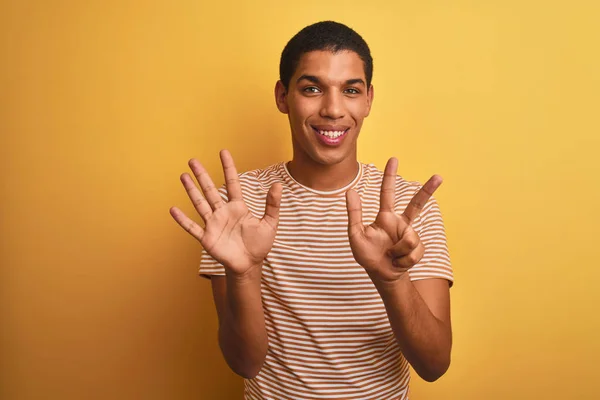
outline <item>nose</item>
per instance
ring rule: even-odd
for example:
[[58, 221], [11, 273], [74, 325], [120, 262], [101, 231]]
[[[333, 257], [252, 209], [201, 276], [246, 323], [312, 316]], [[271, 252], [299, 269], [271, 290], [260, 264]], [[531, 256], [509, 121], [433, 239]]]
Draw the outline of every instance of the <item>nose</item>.
[[336, 120], [344, 117], [344, 105], [341, 93], [329, 92], [322, 98], [323, 100], [321, 111], [320, 113], [321, 117]]

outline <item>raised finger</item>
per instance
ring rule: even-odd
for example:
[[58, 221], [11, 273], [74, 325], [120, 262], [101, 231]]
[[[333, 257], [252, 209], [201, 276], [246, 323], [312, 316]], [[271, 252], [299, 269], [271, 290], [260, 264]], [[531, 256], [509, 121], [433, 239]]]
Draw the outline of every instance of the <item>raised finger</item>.
[[186, 191], [196, 210], [201, 217], [206, 222], [212, 213], [212, 209], [196, 185], [191, 177], [187, 173], [183, 173], [180, 178], [183, 185]]
[[199, 161], [195, 159], [191, 159], [188, 163], [191, 169], [199, 183], [202, 190], [208, 202], [214, 211], [215, 210], [223, 206], [224, 206], [224, 202], [208, 173]]
[[204, 234], [204, 229], [195, 222], [188, 217], [180, 210], [176, 207], [172, 207], [170, 210], [171, 215], [180, 226], [199, 241], [201, 241]]
[[269, 224], [276, 232], [278, 226], [282, 193], [283, 188], [280, 183], [274, 183], [270, 188], [267, 194], [266, 204], [265, 209], [265, 213], [262, 220]]
[[348, 228], [349, 238], [357, 234], [362, 234], [364, 231], [364, 226], [362, 220], [362, 207], [360, 197], [354, 190], [350, 190], [346, 192], [346, 202], [348, 217]]
[[426, 204], [437, 189], [441, 185], [443, 180], [441, 176], [437, 175], [433, 175], [414, 196], [406, 208], [403, 214], [407, 219], [409, 223], [412, 223], [421, 212]]
[[385, 211], [394, 211], [395, 196], [396, 178], [397, 174], [398, 162], [396, 158], [390, 158], [387, 163], [384, 172], [380, 194], [380, 212]]
[[226, 186], [229, 200], [242, 200], [242, 190], [240, 184], [239, 178], [232, 156], [228, 150], [222, 150], [220, 153], [221, 162], [223, 167], [225, 179]]

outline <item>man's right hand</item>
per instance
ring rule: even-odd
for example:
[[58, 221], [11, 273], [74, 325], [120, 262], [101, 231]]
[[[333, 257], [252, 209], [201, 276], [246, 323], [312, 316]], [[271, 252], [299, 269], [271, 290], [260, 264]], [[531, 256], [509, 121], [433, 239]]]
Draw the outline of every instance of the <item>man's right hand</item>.
[[189, 165], [202, 189], [202, 194], [188, 173], [181, 174], [181, 180], [196, 210], [204, 222], [204, 229], [176, 207], [170, 208], [170, 213], [177, 223], [200, 242], [206, 251], [226, 268], [226, 273], [239, 277], [243, 277], [262, 266], [263, 261], [271, 249], [275, 238], [279, 219], [279, 211], [282, 188], [280, 183], [272, 184], [267, 196], [265, 214], [261, 220], [253, 216], [244, 202], [237, 172], [231, 155], [227, 150], [219, 152], [224, 172], [229, 202], [224, 201], [204, 167], [195, 159], [189, 160]]

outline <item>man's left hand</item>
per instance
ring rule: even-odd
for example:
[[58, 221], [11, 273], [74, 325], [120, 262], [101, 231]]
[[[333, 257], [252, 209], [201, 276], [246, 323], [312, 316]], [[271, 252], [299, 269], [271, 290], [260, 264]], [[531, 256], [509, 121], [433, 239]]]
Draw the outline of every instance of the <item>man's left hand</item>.
[[362, 218], [362, 209], [360, 197], [355, 191], [349, 190], [346, 194], [346, 198], [349, 221], [348, 229], [351, 248], [355, 259], [367, 272], [373, 281], [384, 283], [392, 283], [403, 277], [410, 268], [420, 261], [424, 254], [424, 247], [417, 232], [411, 226], [437, 188], [442, 184], [442, 178], [437, 175], [432, 176], [414, 196], [402, 214], [398, 215], [395, 211], [395, 203], [396, 181], [398, 162], [396, 158], [391, 158], [386, 165], [380, 195], [380, 209], [375, 221], [370, 225], [363, 225]]

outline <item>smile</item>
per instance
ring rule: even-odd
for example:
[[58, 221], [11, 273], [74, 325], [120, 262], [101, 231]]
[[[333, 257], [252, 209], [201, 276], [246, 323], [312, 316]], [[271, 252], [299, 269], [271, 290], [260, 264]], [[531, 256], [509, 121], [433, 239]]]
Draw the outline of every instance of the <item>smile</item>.
[[333, 129], [320, 129], [313, 126], [313, 130], [315, 131], [316, 135], [321, 142], [326, 145], [331, 146], [335, 146], [340, 144], [346, 135], [350, 128], [342, 129], [337, 128]]
[[336, 138], [343, 135], [346, 132], [344, 131], [325, 131], [317, 130], [318, 133], [322, 135], [326, 136], [330, 138]]

